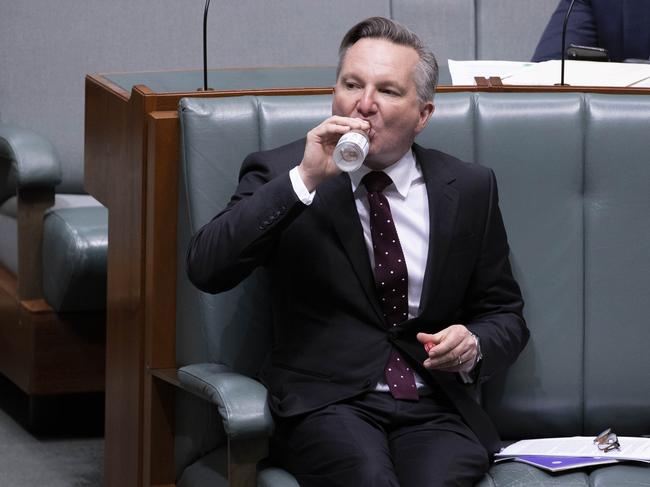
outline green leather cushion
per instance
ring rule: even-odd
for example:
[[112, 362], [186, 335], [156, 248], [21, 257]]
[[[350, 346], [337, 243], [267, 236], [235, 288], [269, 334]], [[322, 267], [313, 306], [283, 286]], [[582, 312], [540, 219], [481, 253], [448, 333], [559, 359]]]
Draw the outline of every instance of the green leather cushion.
[[585, 235], [585, 286], [584, 395], [585, 429], [591, 433], [612, 425], [619, 435], [650, 434], [650, 326], [648, 322], [648, 305], [650, 294], [650, 96], [620, 96], [590, 95], [587, 109], [589, 130], [586, 135], [586, 160], [584, 205]]
[[108, 213], [105, 207], [81, 207], [79, 208], [68, 208], [49, 211], [45, 216], [43, 232], [43, 292], [45, 300], [58, 312], [75, 311], [104, 310], [106, 303], [106, 264], [108, 240]]
[[[16, 276], [18, 273], [18, 246], [17, 197], [14, 196], [9, 198], [0, 205], [0, 264]], [[56, 193], [54, 205], [49, 211], [65, 208], [93, 206], [101, 206], [101, 204], [91, 196], [86, 194], [66, 194]]]
[[583, 405], [583, 348], [584, 320], [583, 311], [584, 287], [583, 256], [584, 236], [582, 219], [584, 158], [583, 153], [584, 97], [576, 93], [552, 94], [484, 94], [477, 97], [476, 120], [476, 162], [494, 169], [498, 181], [500, 203], [511, 249], [511, 263], [524, 295], [525, 307], [524, 312], [531, 334], [527, 347], [507, 373], [486, 383], [484, 389], [484, 405], [495, 422], [504, 440], [551, 436], [568, 436], [582, 433]]
[[[522, 463], [514, 462], [495, 464], [476, 487], [650, 487], [650, 466], [635, 464], [621, 464], [604, 466], [593, 469], [580, 470], [557, 473], [550, 473]], [[273, 484], [277, 487], [282, 487], [283, 484]]]

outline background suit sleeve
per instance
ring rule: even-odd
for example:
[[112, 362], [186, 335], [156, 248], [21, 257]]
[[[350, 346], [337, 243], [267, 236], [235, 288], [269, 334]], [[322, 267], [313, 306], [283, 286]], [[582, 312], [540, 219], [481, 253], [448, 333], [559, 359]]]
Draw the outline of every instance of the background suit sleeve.
[[[567, 26], [566, 43], [567, 48], [572, 43], [579, 45], [598, 46], [598, 39], [595, 19], [590, 0], [576, 0]], [[531, 61], [538, 62], [554, 59], [561, 59], [562, 44], [561, 40], [564, 18], [572, 0], [561, 0], [551, 17], [544, 31], [533, 56]]]

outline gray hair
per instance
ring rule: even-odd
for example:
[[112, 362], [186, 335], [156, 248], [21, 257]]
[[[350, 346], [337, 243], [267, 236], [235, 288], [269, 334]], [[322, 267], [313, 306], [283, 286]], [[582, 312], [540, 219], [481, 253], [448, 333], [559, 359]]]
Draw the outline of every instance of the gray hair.
[[418, 98], [422, 104], [432, 101], [438, 81], [438, 65], [434, 54], [426, 47], [417, 34], [398, 22], [382, 17], [370, 17], [353, 26], [344, 36], [339, 47], [339, 59], [336, 74], [337, 80], [340, 73], [345, 56], [350, 46], [364, 38], [375, 38], [388, 40], [396, 44], [411, 47], [418, 53], [419, 59], [414, 71], [414, 77]]

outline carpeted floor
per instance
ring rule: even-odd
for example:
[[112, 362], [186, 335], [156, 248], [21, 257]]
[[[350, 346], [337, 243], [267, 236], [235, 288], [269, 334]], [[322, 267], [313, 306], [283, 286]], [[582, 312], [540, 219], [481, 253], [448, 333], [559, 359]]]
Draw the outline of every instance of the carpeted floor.
[[47, 434], [32, 434], [25, 428], [28, 406], [27, 398], [4, 378], [0, 377], [0, 487], [97, 487], [102, 485], [103, 467], [103, 437], [97, 431], [95, 414], [94, 426], [79, 428], [79, 421], [70, 423], [70, 416], [77, 414], [67, 402], [63, 405], [70, 414], [59, 414], [59, 423], [43, 429], [51, 432]]

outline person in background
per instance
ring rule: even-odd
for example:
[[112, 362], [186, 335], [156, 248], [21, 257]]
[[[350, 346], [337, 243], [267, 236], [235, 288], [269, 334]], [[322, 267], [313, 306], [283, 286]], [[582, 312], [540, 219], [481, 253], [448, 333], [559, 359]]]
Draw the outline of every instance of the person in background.
[[[567, 24], [566, 43], [567, 48], [571, 43], [578, 45], [603, 48], [607, 50], [611, 61], [620, 62], [627, 60], [638, 59], [647, 61], [650, 57], [650, 0], [576, 0]], [[561, 59], [563, 22], [571, 0], [560, 0], [536, 48], [532, 61], [539, 62], [554, 59]]]
[[[193, 236], [187, 253], [188, 277], [198, 288], [215, 294], [233, 287], [262, 265], [271, 274], [275, 340], [260, 378], [269, 389], [269, 403], [276, 425], [270, 451], [272, 460], [292, 473], [303, 487], [412, 487], [473, 486], [488, 470], [490, 457], [501, 445], [495, 428], [474, 397], [476, 386], [513, 363], [530, 336], [522, 315], [523, 301], [509, 263], [509, 249], [499, 208], [495, 176], [491, 170], [415, 144], [413, 139], [424, 129], [434, 111], [433, 98], [438, 75], [436, 59], [413, 32], [391, 20], [374, 16], [352, 27], [341, 43], [331, 116], [308, 132], [305, 138], [272, 150], [251, 154], [243, 163], [238, 187], [228, 206]], [[366, 132], [371, 144], [363, 166], [354, 172], [341, 173], [331, 156], [340, 137], [352, 130]]]

